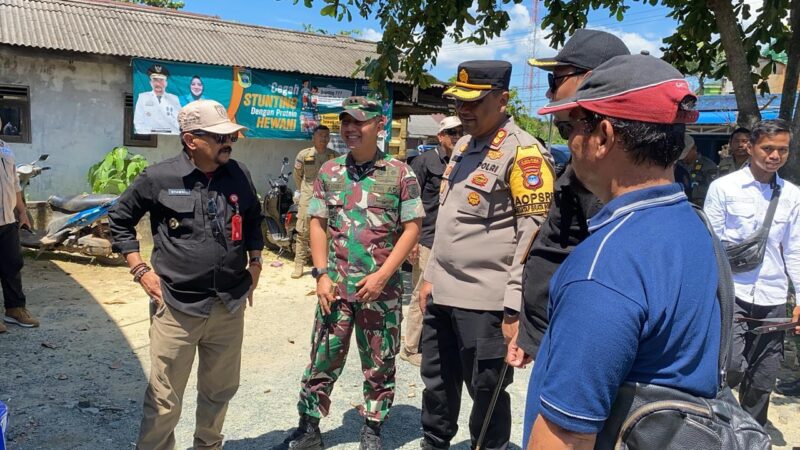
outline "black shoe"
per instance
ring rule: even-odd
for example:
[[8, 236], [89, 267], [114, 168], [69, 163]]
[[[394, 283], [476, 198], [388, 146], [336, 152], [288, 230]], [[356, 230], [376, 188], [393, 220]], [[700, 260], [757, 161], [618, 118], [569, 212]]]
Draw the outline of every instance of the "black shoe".
[[302, 415], [297, 428], [284, 442], [289, 450], [323, 450], [324, 448], [319, 427], [319, 419], [310, 416]]
[[423, 450], [447, 450], [449, 447], [449, 445], [444, 447], [440, 447], [435, 445], [427, 440], [423, 437], [423, 438], [420, 442], [420, 448]]
[[381, 437], [380, 439], [381, 422], [366, 421], [361, 430], [360, 435], [360, 450], [382, 450]]
[[790, 382], [781, 382], [776, 386], [775, 390], [782, 395], [787, 396], [791, 396], [795, 397], [800, 396], [800, 379]]

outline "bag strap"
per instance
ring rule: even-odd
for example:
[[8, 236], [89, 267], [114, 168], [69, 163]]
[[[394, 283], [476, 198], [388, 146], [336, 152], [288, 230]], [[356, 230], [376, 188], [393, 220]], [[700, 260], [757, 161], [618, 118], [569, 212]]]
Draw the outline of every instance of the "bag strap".
[[733, 307], [735, 300], [735, 294], [731, 268], [725, 250], [702, 209], [695, 205], [691, 204], [711, 235], [716, 260], [718, 268], [718, 278], [717, 297], [720, 307], [721, 320], [720, 351], [718, 364], [719, 374], [719, 389], [726, 387], [726, 374], [732, 348], [733, 312]]
[[764, 240], [768, 239], [769, 232], [774, 215], [776, 211], [780, 196], [781, 192], [781, 187], [776, 183], [778, 182], [773, 180], [772, 193], [769, 206], [764, 220], [759, 231], [762, 235]]

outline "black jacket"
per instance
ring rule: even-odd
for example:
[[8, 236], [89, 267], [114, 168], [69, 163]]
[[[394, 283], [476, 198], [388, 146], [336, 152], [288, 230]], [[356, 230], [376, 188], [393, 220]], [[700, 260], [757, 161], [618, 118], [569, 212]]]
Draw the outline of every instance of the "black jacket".
[[[119, 202], [109, 213], [114, 250], [123, 254], [139, 250], [135, 227], [145, 213], [149, 212], [154, 248], [151, 260], [155, 271], [161, 277], [164, 300], [172, 307], [192, 316], [208, 316], [216, 297], [222, 300], [230, 312], [242, 305], [252, 283], [247, 267], [247, 250], [262, 250], [264, 243], [261, 227], [262, 217], [260, 205], [248, 171], [243, 165], [233, 160], [217, 169], [210, 177], [195, 167], [185, 152], [179, 155], [148, 167], [121, 196]], [[233, 241], [231, 223], [237, 204], [242, 220], [242, 240]]]

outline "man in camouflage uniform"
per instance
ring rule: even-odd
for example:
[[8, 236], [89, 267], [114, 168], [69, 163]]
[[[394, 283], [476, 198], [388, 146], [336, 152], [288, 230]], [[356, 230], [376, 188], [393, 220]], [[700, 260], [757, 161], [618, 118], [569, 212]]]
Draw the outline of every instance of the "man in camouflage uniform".
[[749, 159], [749, 155], [748, 150], [750, 146], [750, 130], [746, 128], [741, 127], [734, 130], [730, 137], [726, 156], [722, 154], [718, 169], [718, 176], [721, 177], [740, 169], [745, 166]]
[[468, 61], [459, 65], [456, 82], [443, 95], [455, 99], [456, 110], [466, 135], [459, 140], [442, 177], [435, 238], [419, 294], [420, 307], [425, 312], [421, 348], [422, 352], [421, 375], [425, 386], [422, 402], [423, 449], [447, 449], [456, 432], [464, 384], [473, 402], [469, 423], [472, 448], [476, 446], [485, 415], [489, 413], [493, 390], [499, 383], [503, 389], [497, 399], [482, 449], [504, 449], [508, 447], [512, 420], [510, 396], [504, 389], [513, 381], [513, 371], [504, 369], [507, 341], [516, 334], [522, 295], [521, 279], [527, 251], [551, 204], [555, 177], [550, 153], [541, 143], [517, 126], [507, 112], [512, 65], [504, 61]]
[[702, 208], [710, 183], [717, 177], [718, 169], [716, 164], [711, 160], [698, 152], [694, 139], [690, 135], [686, 134], [685, 139], [686, 154], [676, 163], [682, 166], [688, 173], [688, 181], [689, 183], [687, 195], [690, 201]]
[[295, 160], [293, 175], [296, 187], [300, 192], [296, 228], [297, 234], [295, 246], [295, 267], [291, 277], [296, 279], [302, 277], [304, 265], [308, 257], [309, 227], [308, 205], [312, 197], [314, 183], [318, 172], [323, 163], [336, 157], [336, 153], [327, 147], [330, 137], [330, 131], [328, 127], [321, 125], [314, 130], [312, 137], [313, 146], [300, 151]]
[[303, 374], [298, 409], [300, 416], [299, 427], [286, 440], [289, 449], [323, 449], [318, 420], [330, 412], [330, 394], [345, 362], [351, 335], [355, 331], [365, 381], [362, 387], [366, 403], [358, 409], [365, 419], [360, 438], [360, 449], [381, 450], [380, 429], [394, 398], [395, 380], [395, 358], [400, 346], [402, 279], [398, 269], [417, 241], [424, 213], [417, 179], [408, 166], [377, 149], [377, 136], [386, 123], [380, 103], [361, 97], [351, 97], [343, 102], [344, 110], [340, 115], [342, 137], [350, 149], [347, 154], [325, 163], [320, 170], [309, 207], [312, 258], [314, 263], [312, 274], [317, 281], [318, 305], [312, 339], [311, 360]]

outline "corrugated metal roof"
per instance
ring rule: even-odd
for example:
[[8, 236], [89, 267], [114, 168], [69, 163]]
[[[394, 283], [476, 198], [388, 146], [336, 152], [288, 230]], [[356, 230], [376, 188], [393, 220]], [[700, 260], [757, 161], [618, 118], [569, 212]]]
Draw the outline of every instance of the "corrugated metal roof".
[[[335, 77], [352, 78], [357, 60], [376, 55], [376, 43], [343, 36], [329, 36], [228, 22], [215, 17], [106, 0], [0, 0], [0, 43], [19, 46], [97, 54], [136, 57], [228, 66], [241, 66], [250, 68]], [[364, 78], [362, 73], [355, 78]]]

